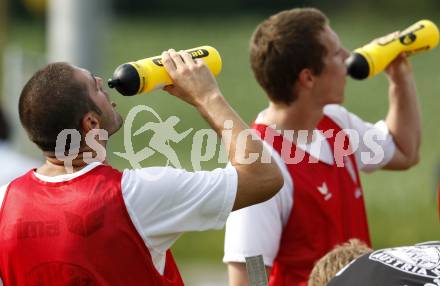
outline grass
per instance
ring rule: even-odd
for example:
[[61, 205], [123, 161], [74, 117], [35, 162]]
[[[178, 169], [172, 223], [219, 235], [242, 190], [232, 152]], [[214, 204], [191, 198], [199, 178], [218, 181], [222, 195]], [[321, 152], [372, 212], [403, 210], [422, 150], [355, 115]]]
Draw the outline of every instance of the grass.
[[[413, 62], [422, 108], [423, 140], [420, 164], [407, 172], [379, 172], [369, 175], [362, 175], [371, 234], [375, 247], [407, 244], [440, 238], [440, 230], [436, 203], [435, 188], [437, 181], [436, 172], [440, 157], [440, 129], [438, 125], [439, 120], [440, 94], [439, 90], [440, 72], [438, 65], [440, 58], [440, 49], [414, 57]], [[175, 18], [168, 21], [157, 18], [122, 20], [112, 20], [111, 27], [99, 48], [103, 51], [102, 58], [105, 62], [102, 70], [97, 72], [105, 78], [109, 77], [116, 66], [122, 63], [155, 55], [168, 48], [185, 49], [207, 44], [216, 47], [221, 53], [224, 65], [218, 80], [225, 97], [244, 119], [249, 123], [267, 103], [264, 95], [253, 79], [249, 66], [247, 48], [249, 38], [255, 26], [264, 17], [258, 16], [236, 16], [223, 18]], [[352, 49], [376, 37], [407, 26], [419, 19], [407, 16], [390, 20], [354, 15], [342, 14], [332, 18], [332, 24], [347, 48]], [[191, 128], [197, 130], [208, 126], [193, 108], [162, 92], [158, 92], [132, 97], [121, 97], [111, 90], [111, 95], [117, 103], [122, 114], [126, 114], [134, 105], [145, 104], [158, 111], [162, 119], [175, 115], [182, 119], [176, 130], [181, 132]], [[366, 120], [374, 122], [384, 117], [387, 110], [387, 81], [383, 74], [372, 79], [361, 82], [349, 80], [346, 89], [346, 107]], [[178, 262], [200, 260], [219, 261], [222, 255], [222, 231], [212, 231], [203, 233], [191, 233], [183, 235], [173, 249]], [[43, 27], [27, 23], [16, 23], [11, 28], [12, 41], [37, 52], [42, 52], [45, 47]], [[184, 167], [190, 168], [189, 151], [192, 143], [189, 137], [174, 146]], [[123, 132], [119, 132], [110, 141], [110, 151], [123, 151]], [[143, 166], [162, 165], [166, 160], [158, 154], [144, 162]], [[128, 162], [112, 155], [109, 160], [117, 167], [121, 169], [130, 167]], [[135, 150], [140, 150], [148, 141], [147, 137], [134, 140]], [[134, 124], [139, 127], [143, 122], [154, 119], [142, 114]], [[214, 159], [202, 165], [209, 169], [219, 166]]]

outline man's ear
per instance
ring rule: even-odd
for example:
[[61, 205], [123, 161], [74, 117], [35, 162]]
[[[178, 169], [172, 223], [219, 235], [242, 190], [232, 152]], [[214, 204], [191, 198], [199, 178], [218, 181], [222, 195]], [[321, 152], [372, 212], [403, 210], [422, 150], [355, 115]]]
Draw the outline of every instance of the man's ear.
[[99, 116], [94, 112], [88, 112], [83, 116], [82, 121], [82, 128], [85, 134], [87, 134], [90, 130], [95, 129], [99, 129], [100, 127], [100, 123]]
[[298, 76], [298, 82], [301, 87], [307, 89], [311, 89], [314, 87], [316, 79], [316, 77], [310, 69], [306, 68], [301, 70]]

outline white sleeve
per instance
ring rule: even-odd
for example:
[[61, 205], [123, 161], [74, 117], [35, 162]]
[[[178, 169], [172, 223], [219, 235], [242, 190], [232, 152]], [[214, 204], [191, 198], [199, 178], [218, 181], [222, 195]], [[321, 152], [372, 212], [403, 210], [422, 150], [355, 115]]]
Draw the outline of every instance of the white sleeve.
[[277, 254], [282, 233], [283, 228], [287, 222], [290, 216], [290, 212], [293, 205], [293, 183], [288, 171], [284, 163], [277, 153], [273, 151], [273, 156], [282, 172], [284, 179], [284, 186], [274, 197], [265, 202], [235, 211], [230, 214], [226, 224], [225, 241], [223, 262], [245, 262], [245, 257], [258, 255], [262, 255], [266, 266], [272, 266], [274, 260]]
[[[341, 106], [331, 104], [333, 105], [327, 105], [324, 109], [324, 113], [331, 118], [343, 129], [348, 129], [354, 131], [355, 133], [348, 133], [350, 137], [350, 141], [357, 141], [359, 142], [358, 148], [355, 149], [355, 158], [359, 169], [366, 172], [374, 171], [383, 167], [392, 159], [395, 153], [396, 146], [392, 136], [384, 120], [380, 120], [375, 125], [364, 121], [355, 114], [351, 113]], [[352, 136], [358, 136], [353, 140]]]
[[166, 167], [155, 167], [133, 170], [124, 170], [122, 180], [122, 194], [129, 214], [137, 230], [149, 248], [159, 253], [163, 253], [170, 248], [182, 232], [191, 231], [201, 231], [211, 229], [218, 229], [223, 227], [234, 203], [237, 189], [237, 173], [234, 167], [221, 168], [211, 171], [189, 172], [182, 170]]

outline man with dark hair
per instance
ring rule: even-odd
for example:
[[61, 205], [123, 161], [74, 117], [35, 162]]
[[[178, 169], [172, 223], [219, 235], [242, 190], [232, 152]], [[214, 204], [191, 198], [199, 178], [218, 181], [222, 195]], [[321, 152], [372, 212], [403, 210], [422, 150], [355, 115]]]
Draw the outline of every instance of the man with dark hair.
[[[95, 162], [87, 163], [86, 154], [95, 151], [86, 141], [90, 133], [99, 130], [110, 135], [120, 129], [122, 120], [104, 89], [102, 79], [94, 76], [86, 70], [63, 63], [50, 64], [34, 74], [22, 91], [19, 104], [20, 119], [29, 136], [43, 151], [46, 161], [42, 166], [29, 172], [0, 189], [0, 275], [4, 285], [183, 285], [182, 281], [169, 249], [183, 232], [221, 228], [230, 212], [269, 199], [282, 187], [283, 179], [275, 162], [263, 163], [259, 161], [245, 165], [235, 158], [237, 136], [247, 127], [224, 99], [211, 72], [201, 60], [193, 60], [189, 54], [170, 50], [162, 54], [163, 63], [175, 85], [166, 87], [166, 91], [194, 106], [216, 132], [221, 135], [226, 119], [233, 123], [226, 146], [231, 165], [208, 172], [188, 172], [167, 167], [119, 171], [93, 157]], [[78, 130], [82, 138], [78, 155], [71, 163], [72, 173], [56, 155], [58, 135], [66, 129]], [[263, 144], [259, 139], [247, 142], [245, 154], [262, 152]], [[106, 148], [106, 141], [98, 136], [96, 140], [102, 148]], [[61, 150], [72, 149], [63, 145]]]
[[[106, 104], [102, 104], [101, 108], [107, 110], [101, 110], [89, 95], [89, 88], [84, 81], [79, 81], [71, 80], [75, 75], [75, 69], [67, 64], [52, 64], [36, 72], [23, 88], [19, 102], [19, 112], [20, 120], [30, 139], [43, 151], [51, 151], [55, 150], [56, 139], [59, 133], [65, 129], [75, 129], [80, 131], [84, 131], [82, 127], [82, 117], [89, 112], [93, 112], [98, 116], [102, 117], [100, 124], [105, 124], [101, 127], [108, 131], [110, 135], [119, 129], [122, 123], [122, 119], [120, 115], [115, 112], [108, 112], [112, 108]], [[111, 114], [113, 118], [109, 119], [107, 114]], [[101, 88], [99, 84], [97, 82], [97, 88]]]
[[285, 186], [272, 200], [233, 213], [228, 219], [226, 230], [224, 262], [228, 263], [230, 285], [247, 285], [248, 281], [244, 264], [246, 256], [262, 255], [270, 277], [270, 285], [306, 286], [309, 274], [315, 262], [335, 246], [355, 237], [370, 246], [370, 241], [361, 185], [358, 170], [369, 171], [380, 169], [406, 169], [416, 164], [418, 160], [421, 133], [419, 107], [411, 65], [404, 56], [400, 56], [387, 67], [389, 82], [389, 110], [386, 119], [373, 125], [362, 120], [339, 105], [343, 102], [346, 73], [345, 61], [350, 54], [341, 44], [337, 34], [332, 30], [325, 15], [317, 9], [305, 8], [280, 12], [263, 21], [256, 29], [250, 42], [250, 60], [255, 77], [269, 98], [269, 107], [259, 114], [253, 126], [270, 145], [277, 151], [284, 163], [279, 166], [285, 178]]

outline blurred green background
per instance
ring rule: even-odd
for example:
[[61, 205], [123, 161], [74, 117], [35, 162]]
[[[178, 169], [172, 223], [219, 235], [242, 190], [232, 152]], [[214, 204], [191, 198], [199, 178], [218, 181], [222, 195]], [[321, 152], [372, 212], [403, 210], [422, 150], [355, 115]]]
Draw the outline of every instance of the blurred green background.
[[[106, 79], [110, 77], [115, 67], [122, 63], [160, 54], [164, 50], [169, 48], [184, 49], [210, 44], [218, 49], [223, 59], [223, 69], [218, 79], [223, 94], [245, 121], [249, 122], [268, 104], [265, 96], [254, 80], [248, 61], [248, 41], [256, 25], [273, 12], [280, 9], [306, 5], [321, 8], [330, 18], [332, 27], [339, 35], [343, 44], [349, 49], [353, 49], [375, 38], [396, 30], [403, 29], [420, 19], [428, 18], [440, 25], [440, 1], [420, 1], [416, 3], [412, 1], [349, 1], [345, 4], [327, 1], [223, 1], [205, 3], [201, 1], [180, 2], [142, 1], [114, 1], [113, 16], [108, 19], [106, 35], [100, 47], [105, 64], [98, 70], [92, 71]], [[440, 239], [440, 232], [436, 191], [438, 182], [440, 155], [440, 85], [440, 48], [414, 57], [412, 61], [422, 108], [423, 141], [419, 165], [405, 172], [390, 172], [382, 171], [362, 176], [371, 235], [375, 248], [407, 244]], [[164, 120], [173, 114], [182, 119], [175, 129], [182, 132], [192, 127], [196, 130], [209, 127], [193, 108], [161, 91], [133, 97], [122, 97], [111, 89], [110, 95], [117, 102], [119, 111], [125, 116], [134, 105], [143, 104], [152, 107]], [[382, 74], [374, 78], [364, 81], [347, 80], [345, 107], [359, 115], [365, 120], [375, 122], [385, 117], [388, 105], [386, 77]], [[44, 15], [36, 7], [27, 10], [25, 2], [12, 4], [8, 33], [8, 42], [39, 54], [44, 54], [46, 48]], [[221, 265], [223, 242], [223, 230], [184, 234], [173, 249], [178, 264], [197, 263]], [[192, 135], [177, 144], [171, 144], [178, 154], [184, 167], [191, 169], [190, 156]], [[110, 139], [110, 152], [124, 152], [122, 130]], [[143, 166], [164, 165], [167, 160], [161, 155], [155, 155], [143, 162]], [[131, 166], [123, 159], [111, 154], [110, 162], [121, 170]], [[148, 143], [150, 134], [133, 138], [136, 151]], [[143, 113], [137, 117], [134, 128], [153, 118]], [[219, 166], [216, 158], [203, 164], [204, 169], [212, 169]]]

